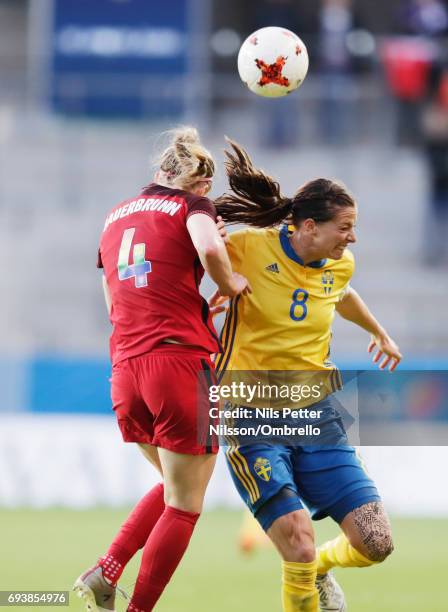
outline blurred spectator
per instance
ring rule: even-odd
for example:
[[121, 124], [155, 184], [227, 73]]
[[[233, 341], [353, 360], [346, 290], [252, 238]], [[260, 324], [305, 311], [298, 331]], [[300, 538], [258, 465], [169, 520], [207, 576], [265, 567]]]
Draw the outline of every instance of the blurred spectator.
[[397, 15], [397, 27], [399, 32], [408, 36], [389, 40], [385, 45], [383, 57], [385, 62], [386, 74], [390, 88], [395, 97], [397, 104], [397, 144], [412, 145], [419, 145], [422, 138], [419, 119], [424, 99], [427, 94], [430, 68], [437, 54], [437, 48], [434, 38], [445, 35], [448, 31], [448, 12], [447, 3], [441, 0], [402, 0]]
[[401, 5], [399, 15], [399, 24], [403, 33], [432, 36], [444, 34], [448, 31], [448, 12], [446, 3], [440, 0], [404, 0]]
[[351, 57], [347, 43], [347, 38], [354, 26], [352, 7], [352, 0], [322, 0], [319, 16], [319, 30], [318, 34], [319, 46], [319, 64], [322, 75], [322, 97], [320, 119], [320, 125], [324, 140], [336, 144], [346, 140], [350, 126], [350, 118], [352, 114], [350, 106], [350, 92], [353, 88], [353, 69]]
[[443, 0], [402, 0], [399, 7], [397, 24], [399, 32], [408, 36], [408, 38], [394, 39], [388, 42], [385, 49], [386, 72], [391, 89], [397, 101], [397, 138], [398, 144], [417, 145], [421, 143], [421, 137], [419, 119], [423, 100], [427, 93], [430, 65], [438, 53], [433, 39], [448, 33], [448, 11], [447, 2]]
[[426, 154], [430, 172], [430, 202], [426, 234], [424, 238], [424, 254], [426, 263], [433, 265], [447, 263], [448, 253], [448, 243], [447, 239], [448, 231], [448, 67], [446, 64], [442, 67], [437, 66], [434, 70], [429, 97], [422, 116], [422, 128]]
[[391, 38], [384, 43], [382, 53], [388, 86], [395, 100], [397, 109], [397, 123], [396, 142], [401, 145], [417, 145], [421, 143], [420, 122], [421, 106], [427, 93], [431, 66], [437, 54], [437, 48], [431, 40], [423, 38], [406, 36]]
[[321, 66], [325, 71], [336, 73], [346, 73], [350, 71], [351, 65], [351, 60], [347, 45], [347, 35], [353, 27], [352, 0], [322, 0], [319, 22], [319, 29], [321, 56], [320, 58]]

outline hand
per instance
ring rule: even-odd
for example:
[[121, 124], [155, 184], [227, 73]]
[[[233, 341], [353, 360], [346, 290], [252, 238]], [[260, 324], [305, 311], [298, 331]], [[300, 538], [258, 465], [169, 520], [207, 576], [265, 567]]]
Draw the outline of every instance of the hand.
[[221, 295], [218, 289], [208, 298], [209, 311], [213, 319], [217, 315], [228, 310], [228, 298], [225, 296], [221, 296]]
[[221, 296], [233, 297], [239, 295], [247, 295], [253, 292], [249, 282], [246, 277], [233, 271], [230, 283], [227, 287], [220, 287], [219, 292]]
[[219, 233], [224, 242], [226, 243], [229, 241], [229, 237], [226, 228], [225, 223], [220, 215], [219, 217], [218, 215], [216, 225]]
[[378, 363], [384, 355], [385, 356], [383, 360], [379, 365], [379, 369], [384, 370], [388, 365], [390, 372], [394, 371], [397, 366], [400, 362], [402, 358], [398, 345], [390, 338], [386, 332], [376, 335], [372, 335], [370, 344], [367, 349], [369, 353], [373, 353], [374, 349], [378, 349], [378, 352], [373, 357], [373, 362]]

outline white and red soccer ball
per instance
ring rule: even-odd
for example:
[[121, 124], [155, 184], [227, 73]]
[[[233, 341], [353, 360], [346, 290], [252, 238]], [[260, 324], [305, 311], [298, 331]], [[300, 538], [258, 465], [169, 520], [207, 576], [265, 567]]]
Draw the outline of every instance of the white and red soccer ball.
[[309, 62], [307, 50], [302, 40], [291, 31], [280, 27], [265, 27], [253, 33], [245, 40], [240, 49], [238, 57], [238, 71], [241, 79], [253, 93], [265, 97], [280, 97], [288, 94], [299, 87], [305, 78], [308, 70]]

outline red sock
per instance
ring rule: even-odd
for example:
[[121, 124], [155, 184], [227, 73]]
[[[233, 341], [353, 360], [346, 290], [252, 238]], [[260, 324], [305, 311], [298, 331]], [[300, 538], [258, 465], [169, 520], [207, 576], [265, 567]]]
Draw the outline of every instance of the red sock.
[[120, 578], [125, 566], [138, 550], [144, 546], [151, 532], [165, 509], [163, 484], [159, 483], [150, 492], [145, 495], [135, 507], [121, 527], [119, 532], [112, 543], [106, 554], [100, 559], [98, 564], [103, 568], [103, 575], [111, 584], [115, 585]]
[[132, 598], [128, 610], [135, 612], [151, 612], [182, 558], [187, 548], [196, 523], [200, 514], [191, 513], [167, 506], [157, 524], [150, 535], [144, 547], [140, 569]]

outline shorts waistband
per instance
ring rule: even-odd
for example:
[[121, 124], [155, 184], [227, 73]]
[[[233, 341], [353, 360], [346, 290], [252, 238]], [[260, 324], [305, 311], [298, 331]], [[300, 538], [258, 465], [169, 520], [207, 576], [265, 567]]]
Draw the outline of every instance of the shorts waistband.
[[190, 345], [178, 344], [166, 342], [162, 342], [153, 349], [149, 354], [157, 353], [158, 354], [186, 354], [202, 358], [210, 359], [210, 354], [206, 351], [200, 347]]

